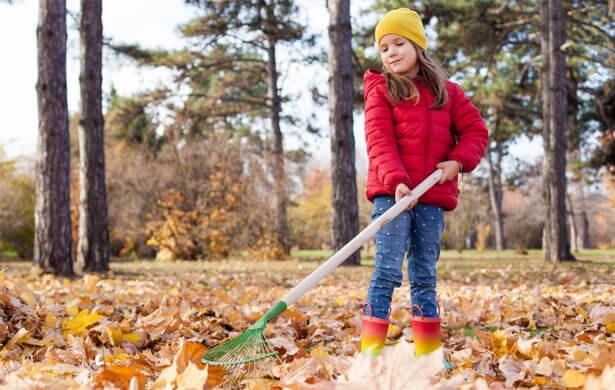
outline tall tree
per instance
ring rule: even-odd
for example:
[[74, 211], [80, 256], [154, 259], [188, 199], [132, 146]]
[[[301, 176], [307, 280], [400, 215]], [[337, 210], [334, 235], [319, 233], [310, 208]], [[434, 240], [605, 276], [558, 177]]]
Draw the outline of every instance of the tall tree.
[[[351, 46], [352, 36], [350, 17], [350, 0], [328, 0], [328, 7], [330, 16], [329, 29], [329, 118], [331, 138], [332, 167], [331, 171], [332, 187], [332, 243], [335, 250], [339, 249], [359, 233], [359, 225], [355, 159], [355, 145], [353, 131], [353, 81], [352, 50]], [[360, 251], [357, 251], [345, 261], [344, 265], [360, 265]]]
[[80, 271], [109, 271], [109, 239], [105, 174], [104, 125], [102, 110], [102, 0], [81, 0], [80, 33], [81, 50], [80, 57], [81, 68], [80, 75], [81, 105], [81, 117], [79, 129], [80, 169], [79, 232], [79, 239], [77, 251], [77, 266]]
[[570, 252], [566, 222], [566, 129], [567, 123], [566, 100], [565, 60], [561, 47], [563, 42], [562, 35], [563, 25], [561, 4], [559, 0], [540, 0], [542, 67], [541, 71], [543, 118], [543, 141], [544, 145], [543, 168], [543, 187], [546, 210], [543, 246], [546, 260], [553, 262], [565, 261], [575, 259]]
[[68, 123], [66, 66], [66, 0], [39, 0], [39, 18], [37, 30], [38, 52], [38, 79], [37, 86], [39, 129], [37, 151], [36, 177], [35, 234], [34, 256], [33, 260], [43, 271], [63, 275], [73, 275], [73, 257], [70, 216], [70, 149]]
[[[266, 4], [264, 0], [262, 0], [261, 6], [265, 8], [265, 22], [262, 29], [267, 54], [267, 94], [269, 101], [271, 113], [270, 115], [273, 146], [273, 163], [274, 189], [276, 209], [276, 226], [275, 230], [280, 245], [286, 254], [290, 254], [289, 230], [288, 226], [287, 211], [288, 198], [287, 193], [287, 177], [284, 165], [284, 159], [283, 136], [280, 124], [281, 100], [279, 92], [276, 48], [280, 35], [275, 0], [271, 0], [270, 4]], [[258, 13], [260, 15], [260, 9]]]

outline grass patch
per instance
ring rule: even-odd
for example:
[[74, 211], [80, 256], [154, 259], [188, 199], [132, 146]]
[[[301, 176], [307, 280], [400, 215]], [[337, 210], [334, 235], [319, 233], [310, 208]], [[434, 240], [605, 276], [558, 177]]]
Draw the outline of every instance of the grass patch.
[[[590, 269], [596, 269], [606, 273], [615, 269], [615, 249], [603, 250], [591, 249], [574, 253], [579, 261], [553, 264], [544, 261], [542, 252], [537, 250], [530, 251], [528, 255], [520, 255], [511, 250], [499, 252], [489, 251], [464, 250], [460, 253], [454, 250], [443, 250], [437, 265], [438, 279], [442, 281], [452, 278], [469, 277], [469, 281], [479, 277], [488, 280], [521, 280], [535, 279], [550, 275], [555, 278], [563, 271], [577, 273], [583, 273]], [[217, 273], [228, 274], [238, 272], [266, 271], [285, 274], [292, 276], [306, 275], [327, 260], [333, 253], [329, 250], [299, 250], [293, 252], [289, 261], [258, 261], [239, 256], [232, 259], [205, 261], [188, 261], [160, 262], [144, 259], [135, 260], [116, 258], [111, 258], [111, 270], [120, 275], [157, 274], [206, 273], [210, 274]], [[15, 259], [16, 253], [4, 252], [0, 258], [0, 267], [8, 272], [24, 273], [29, 272], [32, 267], [32, 260]], [[360, 272], [370, 272], [374, 265], [373, 250], [364, 251], [362, 253]], [[338, 271], [341, 275], [358, 271], [356, 267], [340, 267]], [[406, 279], [407, 261], [404, 261], [402, 272]]]
[[7, 259], [14, 260], [18, 258], [18, 253], [15, 251], [0, 251], [0, 259]]
[[329, 258], [332, 254], [332, 250], [309, 249], [304, 249], [300, 250], [292, 251], [291, 255], [293, 258], [304, 259], [322, 258], [324, 259]]
[[481, 331], [485, 332], [486, 331], [490, 333], [492, 333], [499, 329], [496, 327], [473, 327], [469, 325], [467, 325], [463, 328], [459, 329], [452, 329], [450, 330], [452, 334], [459, 335], [457, 336], [462, 335], [467, 337], [471, 337], [477, 339], [479, 339], [479, 337], [475, 335], [477, 331]]

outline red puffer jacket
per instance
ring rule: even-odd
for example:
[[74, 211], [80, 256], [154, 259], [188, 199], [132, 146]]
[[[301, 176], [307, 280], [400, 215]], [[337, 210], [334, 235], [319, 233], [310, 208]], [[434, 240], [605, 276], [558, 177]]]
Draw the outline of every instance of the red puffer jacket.
[[[433, 172], [437, 163], [448, 160], [455, 160], [463, 164], [463, 172], [469, 172], [475, 169], [484, 153], [488, 140], [488, 133], [479, 112], [462, 90], [459, 85], [449, 81], [445, 82], [448, 94], [448, 101], [442, 109], [436, 110], [430, 108], [434, 101], [432, 94], [419, 77], [414, 79], [420, 93], [420, 99], [417, 105], [407, 101], [403, 101], [395, 105], [388, 99], [384, 74], [370, 68], [364, 76], [365, 114], [365, 132], [369, 165], [366, 196], [371, 202], [375, 196], [383, 194], [395, 195], [397, 184], [404, 183], [411, 189]], [[457, 179], [441, 184], [436, 184], [420, 198], [419, 202], [443, 207], [447, 210], [456, 209], [458, 192]], [[458, 141], [456, 144], [452, 132], [456, 134]]]

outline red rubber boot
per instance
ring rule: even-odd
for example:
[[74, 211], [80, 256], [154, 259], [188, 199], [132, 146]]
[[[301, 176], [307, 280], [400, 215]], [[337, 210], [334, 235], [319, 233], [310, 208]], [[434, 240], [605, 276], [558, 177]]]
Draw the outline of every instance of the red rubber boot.
[[[385, 344], [388, 329], [390, 321], [389, 318], [385, 319], [373, 318], [371, 304], [367, 303], [363, 307], [363, 312], [361, 334], [361, 352], [377, 358]], [[369, 315], [364, 314], [365, 312], [365, 306], [369, 306]]]
[[416, 307], [422, 315], [416, 316], [412, 315], [412, 330], [415, 347], [415, 357], [417, 358], [423, 355], [434, 351], [440, 347], [440, 325], [441, 321], [440, 317], [432, 318], [424, 317], [421, 308], [415, 304], [411, 307]]

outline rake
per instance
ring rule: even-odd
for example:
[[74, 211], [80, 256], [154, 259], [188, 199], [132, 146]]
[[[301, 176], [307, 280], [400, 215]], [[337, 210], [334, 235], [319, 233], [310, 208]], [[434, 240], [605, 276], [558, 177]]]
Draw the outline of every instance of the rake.
[[403, 198], [369, 225], [295, 287], [245, 332], [238, 336], [206, 351], [202, 358], [204, 364], [221, 366], [226, 372], [222, 385], [224, 389], [245, 388], [252, 389], [267, 388], [271, 381], [267, 381], [266, 377], [273, 378], [272, 369], [274, 365], [281, 363], [278, 353], [267, 340], [264, 334], [264, 330], [267, 323], [285, 310], [322, 279], [378, 232], [381, 228], [392, 220], [440, 180], [442, 173], [442, 169], [437, 169], [416, 187], [412, 191], [411, 195]]

